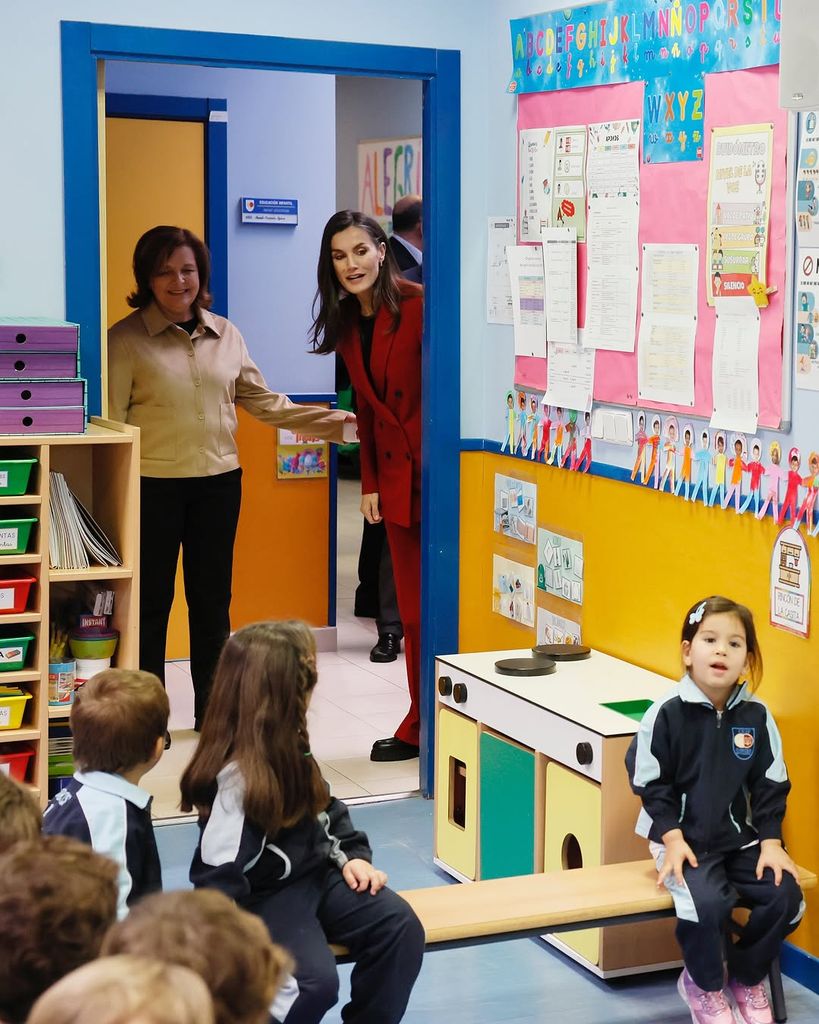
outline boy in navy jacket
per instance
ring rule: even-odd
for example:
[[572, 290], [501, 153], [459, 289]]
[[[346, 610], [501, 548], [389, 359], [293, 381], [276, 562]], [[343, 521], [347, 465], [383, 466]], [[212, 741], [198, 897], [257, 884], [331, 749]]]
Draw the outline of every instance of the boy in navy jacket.
[[169, 714], [169, 699], [157, 676], [142, 671], [110, 669], [97, 674], [78, 690], [70, 719], [77, 770], [69, 786], [52, 799], [44, 812], [43, 829], [45, 833], [67, 835], [91, 845], [96, 852], [108, 856], [119, 865], [118, 892], [118, 917], [122, 918], [138, 898], [162, 889], [160, 865], [151, 818], [151, 795], [138, 785], [143, 775], [156, 765], [162, 755]]

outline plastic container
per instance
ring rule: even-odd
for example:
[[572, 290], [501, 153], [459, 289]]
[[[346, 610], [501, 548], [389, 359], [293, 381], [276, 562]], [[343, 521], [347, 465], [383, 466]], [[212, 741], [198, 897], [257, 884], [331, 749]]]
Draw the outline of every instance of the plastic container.
[[0, 555], [22, 554], [27, 552], [33, 526], [38, 522], [37, 518], [18, 518], [14, 519], [0, 519]]
[[50, 663], [48, 671], [48, 682], [49, 706], [63, 706], [72, 704], [75, 685], [75, 661], [68, 661], [60, 663]]
[[15, 637], [0, 637], [0, 672], [19, 670], [24, 669], [30, 643], [35, 639], [32, 634]]
[[18, 496], [26, 494], [32, 468], [37, 462], [37, 458], [27, 458], [23, 459], [0, 459], [0, 496]]
[[111, 658], [91, 659], [77, 659], [75, 671], [75, 691], [96, 674], [109, 668], [111, 664]]
[[97, 633], [91, 634], [77, 630], [72, 630], [69, 635], [69, 643], [71, 652], [76, 659], [98, 659], [111, 658], [116, 650], [119, 637], [118, 631], [110, 631], [106, 633]]
[[0, 773], [8, 775], [13, 779], [19, 782], [25, 782], [29, 762], [34, 753], [34, 748], [26, 744], [0, 744]]
[[31, 699], [32, 695], [25, 691], [15, 687], [0, 687], [0, 730], [9, 729], [18, 729], [21, 725], [26, 703]]
[[18, 577], [0, 579], [0, 615], [6, 614], [21, 613], [26, 610], [31, 585], [37, 581], [33, 576], [20, 576]]

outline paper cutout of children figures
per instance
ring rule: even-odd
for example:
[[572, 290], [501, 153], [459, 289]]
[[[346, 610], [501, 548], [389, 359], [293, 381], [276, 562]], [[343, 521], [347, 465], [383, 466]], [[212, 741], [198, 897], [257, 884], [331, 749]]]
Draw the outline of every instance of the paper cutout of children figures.
[[526, 431], [527, 425], [526, 396], [525, 392], [521, 391], [518, 394], [518, 411], [517, 415], [518, 423], [518, 434], [517, 443], [515, 449], [515, 454], [519, 454], [525, 456], [527, 448]]
[[665, 430], [666, 438], [662, 448], [665, 456], [663, 472], [658, 489], [663, 492], [667, 481], [669, 485], [669, 493], [674, 493], [676, 485], [676, 459], [677, 449], [676, 445], [678, 428], [676, 419], [672, 417], [667, 420]]
[[634, 465], [631, 474], [631, 481], [635, 480], [639, 470], [641, 478], [645, 482], [645, 471], [647, 455], [646, 447], [647, 441], [647, 436], [645, 428], [645, 413], [638, 413], [637, 428], [635, 439], [638, 445]]
[[801, 462], [801, 456], [798, 448], [794, 447], [790, 449], [788, 458], [789, 470], [787, 474], [787, 483], [785, 495], [779, 517], [779, 524], [784, 523], [787, 516], [794, 520], [798, 503], [799, 491], [802, 482], [802, 478], [799, 470]]
[[589, 471], [592, 459], [592, 443], [591, 420], [591, 415], [588, 411], [584, 413], [583, 424], [580, 430], [580, 437], [583, 441], [583, 443], [580, 454], [573, 462], [571, 468], [584, 473]]
[[551, 407], [544, 404], [544, 409], [543, 418], [541, 422], [541, 432], [540, 443], [537, 455], [538, 460], [546, 462], [548, 458], [550, 446], [552, 421], [551, 418]]
[[769, 480], [767, 493], [763, 505], [756, 514], [756, 519], [762, 519], [765, 515], [769, 506], [773, 506], [773, 515], [774, 523], [778, 525], [780, 521], [779, 499], [780, 491], [780, 482], [786, 478], [786, 471], [781, 465], [781, 447], [778, 441], [772, 441], [769, 447], [771, 464], [764, 469]]
[[560, 460], [559, 466], [564, 467], [567, 463], [571, 466], [576, 456], [577, 444], [577, 412], [573, 410], [568, 413], [568, 420], [564, 429], [564, 436], [568, 433], [569, 441]]
[[684, 499], [689, 501], [689, 492], [692, 479], [693, 457], [693, 430], [690, 424], [685, 426], [683, 434], [683, 444], [682, 461], [680, 473], [674, 492], [675, 495], [679, 495], [681, 489], [684, 487]]
[[734, 439], [734, 455], [730, 458], [728, 465], [730, 469], [729, 484], [728, 490], [722, 502], [722, 508], [726, 509], [733, 496], [735, 503], [735, 511], [738, 515], [740, 511], [742, 475], [749, 470], [748, 464], [744, 461], [745, 449], [744, 438], [738, 434]]
[[541, 418], [538, 408], [538, 401], [536, 396], [530, 396], [530, 411], [527, 417], [527, 425], [529, 433], [530, 442], [529, 447], [529, 453], [531, 460], [534, 460], [538, 445], [541, 423]]
[[711, 458], [709, 436], [708, 431], [703, 431], [700, 442], [702, 446], [694, 453], [695, 473], [695, 480], [691, 500], [696, 501], [699, 493], [702, 494], [703, 504], [707, 506], [709, 491], [708, 487]]
[[716, 453], [713, 459], [714, 470], [713, 485], [708, 503], [709, 507], [713, 507], [718, 494], [721, 506], [724, 503], [726, 488], [727, 456], [725, 452], [725, 434], [719, 431], [716, 436]]
[[554, 445], [547, 460], [547, 464], [553, 464], [556, 459], [559, 465], [563, 455], [564, 429], [564, 417], [562, 407], [556, 407], [556, 417], [555, 421], [556, 425]]
[[799, 528], [803, 515], [807, 532], [809, 536], [815, 535], [814, 528], [814, 508], [816, 503], [819, 486], [819, 455], [814, 451], [809, 454], [808, 462], [809, 472], [802, 480], [802, 484], [806, 488], [806, 492], [793, 524], [795, 529]]
[[661, 435], [660, 436], [661, 425], [659, 417], [655, 416], [652, 421], [652, 433], [648, 437], [646, 442], [648, 458], [648, 464], [641, 478], [643, 484], [648, 484], [653, 474], [655, 488], [659, 487], [659, 461], [658, 454]]
[[739, 510], [742, 514], [747, 510], [752, 499], [754, 500], [754, 513], [758, 516], [760, 504], [761, 490], [761, 480], [766, 471], [764, 466], [761, 462], [761, 447], [759, 442], [755, 441], [752, 446], [752, 457], [747, 466], [750, 478], [750, 488]]
[[500, 449], [502, 453], [508, 445], [511, 454], [514, 450], [514, 433], [515, 423], [514, 396], [511, 390], [506, 393], [507, 410], [506, 415], [505, 436]]

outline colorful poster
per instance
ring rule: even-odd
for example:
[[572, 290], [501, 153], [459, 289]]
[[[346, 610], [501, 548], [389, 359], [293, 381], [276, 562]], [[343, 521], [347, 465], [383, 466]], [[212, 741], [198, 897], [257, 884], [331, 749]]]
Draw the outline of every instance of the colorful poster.
[[581, 644], [581, 631], [580, 624], [572, 620], [556, 614], [547, 609], [538, 607], [537, 614], [536, 636], [538, 644]]
[[538, 557], [537, 576], [537, 587], [541, 590], [579, 605], [583, 599], [584, 556], [582, 543], [545, 529], [538, 529], [537, 550]]
[[559, 228], [574, 228], [577, 233], [577, 241], [583, 243], [586, 237], [586, 194], [585, 171], [587, 135], [586, 125], [555, 128], [554, 167], [551, 219], [548, 226]]
[[[535, 484], [514, 478], [495, 474], [494, 531], [509, 537], [534, 545], [536, 541], [536, 525], [537, 489]], [[537, 401], [533, 396], [532, 400], [539, 416], [539, 407]]]
[[796, 218], [797, 240], [799, 245], [819, 246], [819, 111], [809, 111], [799, 115], [799, 152], [797, 166], [796, 195]]
[[703, 126], [705, 91], [702, 73], [686, 65], [673, 67], [668, 74], [646, 81], [644, 105], [643, 162], [648, 163], [659, 163], [703, 160]]
[[296, 433], [280, 427], [277, 433], [277, 479], [302, 479], [326, 477], [328, 473], [328, 445], [319, 438]]
[[788, 526], [780, 531], [775, 541], [771, 559], [770, 580], [770, 620], [772, 625], [805, 638], [809, 636], [811, 579], [810, 557], [804, 540], [798, 530]]
[[407, 194], [422, 195], [422, 141], [420, 137], [402, 139], [365, 141], [358, 144], [358, 209], [377, 220], [388, 233], [391, 229], [392, 209], [398, 199]]
[[670, 68], [694, 65], [701, 74], [778, 64], [781, 0], [606, 0], [597, 3], [555, 10], [510, 21], [513, 70], [507, 91], [514, 93], [548, 92], [566, 89], [633, 81], [649, 81], [668, 74]]
[[797, 388], [819, 391], [819, 248], [800, 247], [798, 251], [797, 264], [798, 280], [796, 310], [796, 370], [795, 383]]
[[528, 627], [535, 627], [534, 611], [535, 606], [534, 595], [534, 568], [497, 555], [493, 555], [493, 589], [492, 606], [494, 612]]
[[769, 233], [773, 124], [763, 124], [715, 128], [712, 132], [710, 157], [707, 226], [708, 252], [705, 260], [708, 302], [713, 305], [715, 296], [732, 298], [749, 295], [748, 286], [753, 278], [766, 282]]
[[523, 130], [519, 134], [519, 242], [539, 242], [541, 222], [550, 225], [552, 201], [554, 186], [554, 160], [555, 136], [551, 129], [536, 128]]

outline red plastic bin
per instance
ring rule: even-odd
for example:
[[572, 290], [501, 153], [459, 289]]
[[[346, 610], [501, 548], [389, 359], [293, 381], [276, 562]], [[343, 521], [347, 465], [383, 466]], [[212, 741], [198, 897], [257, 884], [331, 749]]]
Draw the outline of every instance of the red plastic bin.
[[29, 761], [33, 756], [34, 748], [26, 744], [0, 744], [0, 772], [8, 775], [13, 779], [19, 782], [24, 782], [27, 773]]
[[0, 578], [0, 617], [4, 614], [23, 613], [26, 609], [31, 586], [37, 580], [31, 575], [11, 578]]

